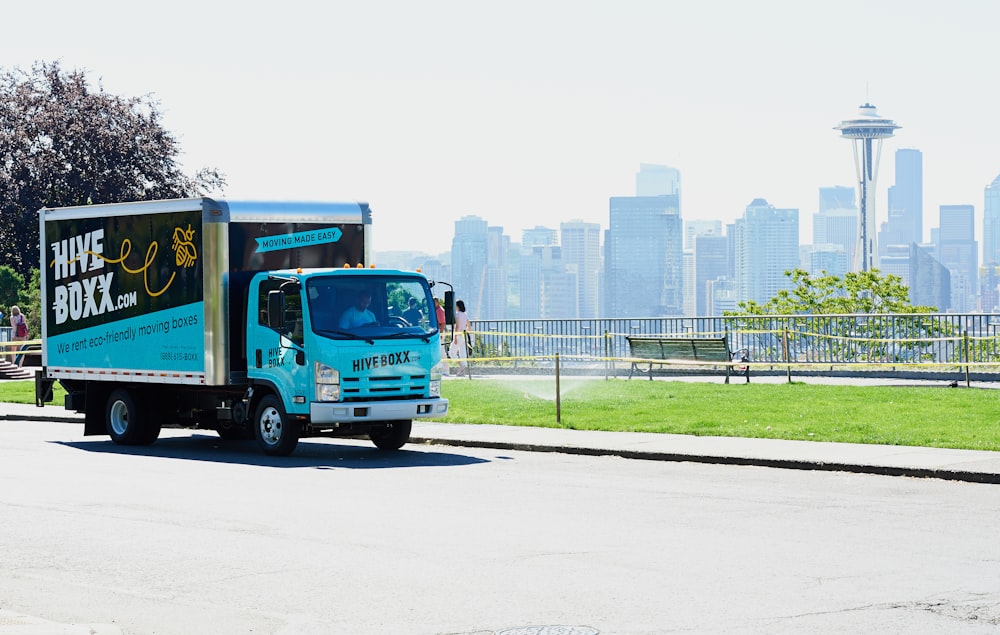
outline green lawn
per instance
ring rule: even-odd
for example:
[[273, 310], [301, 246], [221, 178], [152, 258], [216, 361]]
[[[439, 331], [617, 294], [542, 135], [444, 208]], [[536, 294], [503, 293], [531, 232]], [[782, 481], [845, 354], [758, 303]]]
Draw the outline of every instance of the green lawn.
[[[439, 420], [460, 423], [517, 425], [617, 431], [634, 431], [714, 436], [729, 436], [974, 449], [1000, 451], [1000, 390], [936, 387], [888, 387], [802, 384], [741, 384], [638, 381], [569, 378], [561, 381], [561, 423], [556, 423], [555, 380], [533, 379], [486, 379], [445, 381], [443, 391], [451, 404], [449, 416]], [[28, 381], [0, 383], [0, 402], [34, 403], [34, 383]], [[61, 389], [57, 385], [56, 403], [62, 403]]]
[[[35, 404], [35, 384], [33, 380], [27, 380], [25, 381], [10, 381], [0, 382], [0, 402], [6, 403]], [[54, 404], [62, 405], [65, 391], [58, 383], [54, 387]]]
[[997, 422], [1000, 411], [1000, 390], [936, 387], [892, 387], [803, 384], [742, 384], [574, 379], [562, 381], [561, 424], [556, 423], [555, 380], [481, 380], [444, 382], [443, 393], [450, 401], [450, 413], [441, 421], [553, 427], [576, 429], [670, 433], [710, 436], [729, 436], [993, 450], [1000, 450], [1000, 427]]

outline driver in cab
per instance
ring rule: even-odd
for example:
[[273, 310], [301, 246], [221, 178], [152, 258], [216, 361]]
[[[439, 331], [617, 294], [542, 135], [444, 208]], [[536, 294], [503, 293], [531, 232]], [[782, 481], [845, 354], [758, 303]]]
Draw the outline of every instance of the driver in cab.
[[349, 330], [368, 325], [375, 325], [377, 322], [376, 318], [372, 311], [367, 308], [371, 302], [371, 293], [366, 290], [362, 290], [358, 294], [355, 304], [347, 308], [341, 316], [339, 322], [339, 328]]

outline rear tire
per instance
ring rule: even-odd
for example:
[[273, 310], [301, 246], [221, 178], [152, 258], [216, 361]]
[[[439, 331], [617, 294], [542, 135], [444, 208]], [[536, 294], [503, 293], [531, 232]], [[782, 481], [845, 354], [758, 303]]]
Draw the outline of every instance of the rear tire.
[[372, 431], [369, 435], [370, 439], [378, 449], [388, 451], [394, 451], [399, 449], [408, 442], [412, 428], [412, 420], [401, 420], [397, 421], [386, 422], [391, 425], [385, 429]]
[[148, 445], [155, 441], [160, 429], [158, 422], [152, 422], [139, 407], [139, 401], [130, 390], [123, 388], [117, 388], [111, 392], [106, 403], [105, 418], [107, 432], [115, 443], [121, 445]]
[[266, 395], [259, 402], [254, 419], [254, 432], [259, 446], [265, 454], [275, 456], [282, 456], [290, 454], [296, 448], [299, 438], [299, 424], [289, 420], [281, 400], [273, 395]]

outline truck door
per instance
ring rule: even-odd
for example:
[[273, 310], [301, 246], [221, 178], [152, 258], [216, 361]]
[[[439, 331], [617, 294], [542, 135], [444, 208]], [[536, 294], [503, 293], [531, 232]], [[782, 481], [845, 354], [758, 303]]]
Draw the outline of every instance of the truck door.
[[[311, 378], [304, 348], [302, 304], [300, 286], [280, 279], [267, 279], [262, 281], [255, 295], [256, 315], [248, 320], [248, 378], [270, 381], [278, 390], [288, 414], [308, 414], [308, 403], [311, 399]], [[274, 313], [280, 314], [280, 319], [273, 321]], [[276, 309], [275, 303], [280, 303], [283, 310]]]

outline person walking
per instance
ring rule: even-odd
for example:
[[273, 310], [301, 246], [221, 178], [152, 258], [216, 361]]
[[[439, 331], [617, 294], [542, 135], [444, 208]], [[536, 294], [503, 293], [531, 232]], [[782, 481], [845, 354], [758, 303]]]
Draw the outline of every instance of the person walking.
[[[15, 342], [27, 341], [29, 332], [25, 317], [17, 305], [12, 305], [11, 310], [10, 320], [13, 336], [11, 341]], [[18, 347], [14, 344], [10, 350], [10, 358], [11, 362], [15, 362], [18, 351]]]
[[434, 301], [435, 314], [441, 346], [441, 360], [439, 367], [442, 376], [450, 376], [450, 369], [448, 363], [448, 349], [446, 335], [446, 313], [441, 298], [435, 296]]
[[469, 320], [466, 311], [464, 300], [456, 300], [455, 322], [453, 336], [449, 352], [452, 359], [458, 360], [459, 368], [455, 375], [460, 376], [465, 374], [467, 366], [465, 359], [468, 355], [467, 336], [468, 338]]

